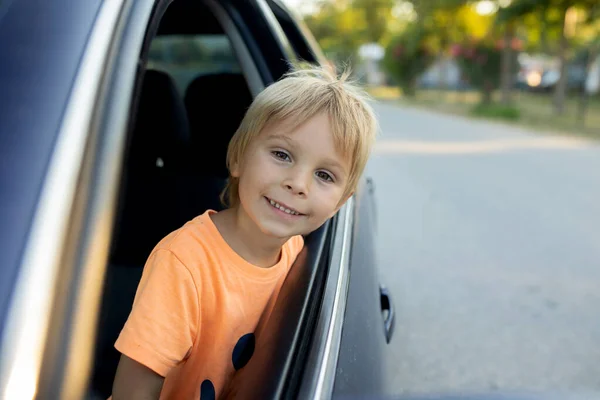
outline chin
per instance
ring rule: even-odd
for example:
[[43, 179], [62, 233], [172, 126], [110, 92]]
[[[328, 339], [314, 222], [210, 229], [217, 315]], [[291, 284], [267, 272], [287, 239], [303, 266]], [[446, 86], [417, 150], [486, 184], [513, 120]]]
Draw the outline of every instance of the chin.
[[275, 221], [267, 220], [263, 220], [257, 224], [261, 232], [268, 236], [281, 239], [286, 239], [297, 235], [302, 234], [303, 229], [301, 227], [297, 226], [279, 223]]
[[261, 226], [261, 231], [268, 236], [280, 239], [288, 239], [301, 233], [297, 230], [283, 227], [277, 227], [268, 225], [266, 226]]

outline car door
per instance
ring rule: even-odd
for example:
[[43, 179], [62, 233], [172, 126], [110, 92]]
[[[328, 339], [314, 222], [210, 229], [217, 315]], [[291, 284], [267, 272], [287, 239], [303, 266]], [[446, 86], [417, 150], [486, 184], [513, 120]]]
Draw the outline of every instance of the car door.
[[[107, 92], [116, 88], [126, 99], [131, 83], [102, 79], [116, 69], [109, 56], [115, 48], [113, 37], [124, 14], [124, 1], [60, 1], [53, 2], [18, 0], [1, 5], [0, 38], [3, 63], [0, 69], [0, 81], [3, 88], [1, 127], [3, 161], [11, 163], [2, 168], [2, 212], [9, 214], [2, 224], [2, 235], [11, 238], [2, 242], [1, 288], [0, 397], [10, 399], [33, 398], [37, 393], [46, 398], [60, 398], [58, 392], [64, 390], [65, 398], [77, 398], [88, 359], [85, 355], [94, 321], [94, 311], [99, 292], [111, 216], [114, 191], [109, 190], [115, 179], [121, 147], [119, 121], [127, 112], [117, 95], [111, 105], [104, 102]], [[119, 66], [125, 73], [135, 71], [136, 59]], [[97, 115], [107, 113], [106, 108], [113, 108], [108, 119], [99, 119]]]
[[[55, 83], [41, 88], [34, 98], [43, 93], [45, 102], [39, 109], [51, 108], [55, 99], [47, 98], [45, 90], [52, 92], [64, 71], [52, 67], [72, 52], [77, 58], [66, 79], [70, 79], [53, 149], [49, 153], [45, 173], [16, 283], [14, 284], [9, 313], [3, 329], [1, 384], [2, 398], [84, 398], [94, 342], [94, 335], [112, 231], [127, 135], [130, 110], [135, 94], [141, 52], [147, 32], [152, 30], [152, 18], [167, 2], [113, 0], [109, 1], [64, 1], [62, 5], [54, 3], [46, 9], [39, 1], [15, 1], [3, 19], [18, 23], [38, 14], [45, 19], [35, 26], [36, 45], [24, 49], [32, 54], [45, 53], [48, 37], [61, 32], [43, 73], [24, 78], [34, 81], [41, 76]], [[78, 26], [82, 32], [79, 36], [70, 36], [70, 26]], [[49, 123], [47, 119], [34, 114], [33, 119], [39, 123]], [[69, 46], [79, 44], [79, 55]], [[43, 126], [42, 133], [51, 127]]]

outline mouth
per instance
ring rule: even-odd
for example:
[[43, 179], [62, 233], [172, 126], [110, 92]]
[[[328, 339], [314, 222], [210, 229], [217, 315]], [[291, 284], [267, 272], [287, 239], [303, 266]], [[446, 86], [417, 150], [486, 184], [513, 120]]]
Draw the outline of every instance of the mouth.
[[306, 214], [303, 214], [296, 210], [287, 206], [287, 205], [278, 202], [267, 197], [265, 197], [265, 198], [270, 205], [274, 208], [286, 214], [294, 216], [303, 216]]

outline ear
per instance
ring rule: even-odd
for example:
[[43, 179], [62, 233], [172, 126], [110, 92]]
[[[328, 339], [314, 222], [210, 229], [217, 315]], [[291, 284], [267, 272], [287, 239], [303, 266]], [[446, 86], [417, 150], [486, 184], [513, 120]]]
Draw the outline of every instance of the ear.
[[237, 160], [233, 162], [230, 167], [230, 175], [235, 178], [239, 178], [240, 174], [240, 164]]

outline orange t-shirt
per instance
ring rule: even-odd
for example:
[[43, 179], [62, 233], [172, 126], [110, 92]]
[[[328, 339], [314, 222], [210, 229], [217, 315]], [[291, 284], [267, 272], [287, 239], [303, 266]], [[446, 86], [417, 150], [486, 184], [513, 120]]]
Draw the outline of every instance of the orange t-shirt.
[[268, 317], [287, 273], [303, 246], [303, 239], [300, 235], [292, 238], [283, 246], [280, 261], [270, 268], [260, 268], [249, 263], [231, 249], [222, 237], [208, 214], [216, 212], [210, 209], [167, 236], [156, 246], [147, 260], [130, 315], [115, 345], [117, 350], [165, 377], [160, 399], [198, 399], [217, 398], [234, 373], [248, 362], [253, 353], [256, 340], [254, 336], [258, 323]]

